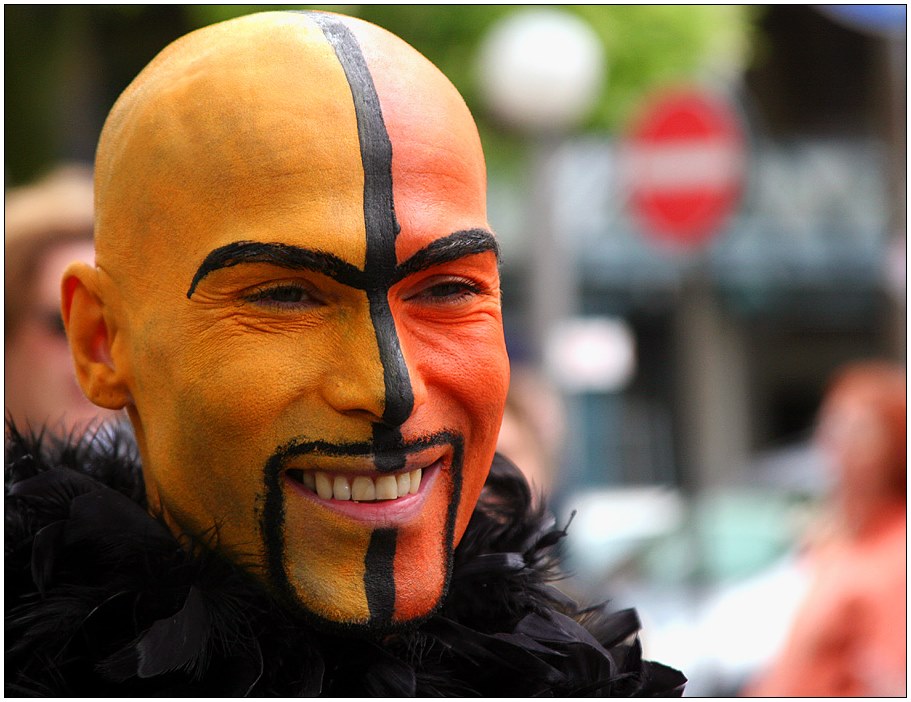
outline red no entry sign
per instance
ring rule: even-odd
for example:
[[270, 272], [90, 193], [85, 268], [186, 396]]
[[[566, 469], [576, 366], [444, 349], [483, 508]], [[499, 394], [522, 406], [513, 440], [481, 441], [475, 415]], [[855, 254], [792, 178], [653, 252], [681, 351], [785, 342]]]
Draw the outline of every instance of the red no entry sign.
[[651, 103], [631, 130], [623, 149], [621, 164], [632, 210], [646, 233], [660, 240], [681, 246], [690, 247], [705, 243], [722, 228], [738, 203], [743, 189], [745, 166], [745, 137], [736, 111], [718, 97], [698, 91], [681, 91], [667, 94]]

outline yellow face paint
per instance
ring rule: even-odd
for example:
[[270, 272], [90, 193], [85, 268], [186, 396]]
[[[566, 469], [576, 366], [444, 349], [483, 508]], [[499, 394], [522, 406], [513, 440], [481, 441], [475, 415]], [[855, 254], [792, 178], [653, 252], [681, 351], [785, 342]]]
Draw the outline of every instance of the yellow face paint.
[[129, 372], [130, 412], [142, 455], [150, 506], [165, 513], [174, 531], [210, 536], [216, 547], [249, 569], [285, 598], [324, 621], [384, 626], [428, 616], [444, 596], [453, 550], [463, 532], [489, 469], [508, 383], [495, 247], [486, 222], [483, 160], [473, 123], [459, 96], [434, 67], [399, 40], [371, 25], [324, 14], [262, 13], [201, 30], [171, 45], [139, 76], [112, 111], [98, 150], [97, 175], [97, 258], [105, 304], [118, 321], [112, 361]]

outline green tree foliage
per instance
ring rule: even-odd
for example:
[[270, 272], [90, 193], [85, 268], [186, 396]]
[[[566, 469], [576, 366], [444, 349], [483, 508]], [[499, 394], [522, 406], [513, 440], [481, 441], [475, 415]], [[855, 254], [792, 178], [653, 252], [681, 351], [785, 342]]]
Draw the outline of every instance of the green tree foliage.
[[[738, 75], [747, 63], [758, 12], [757, 8], [743, 5], [568, 5], [562, 7], [587, 21], [605, 44], [608, 67], [607, 83], [587, 127], [600, 130], [617, 130], [646, 92], [661, 85], [706, 75], [711, 78]], [[487, 30], [499, 19], [530, 6], [504, 5], [310, 5], [306, 6], [212, 5], [187, 7], [187, 12], [193, 24], [200, 26], [253, 11], [296, 8], [323, 9], [357, 16], [382, 26], [399, 35], [423, 53], [449, 76], [476, 114], [483, 115], [483, 106], [479, 104], [475, 62], [478, 46]]]
[[[53, 160], [74, 155], [86, 158], [87, 145], [99, 130], [104, 113], [129, 80], [164, 44], [189, 30], [251, 12], [279, 9], [324, 9], [362, 17], [403, 37], [443, 70], [462, 93], [479, 122], [492, 161], [511, 161], [522, 140], [489, 121], [480, 102], [475, 62], [478, 47], [487, 30], [500, 19], [527, 6], [503, 5], [80, 5], [36, 6], [8, 5], [4, 7], [5, 23], [7, 174], [14, 182], [32, 176]], [[561, 7], [587, 20], [604, 43], [608, 65], [606, 84], [586, 129], [616, 131], [647, 92], [660, 85], [706, 74], [736, 76], [744, 68], [753, 44], [758, 10], [744, 5], [575, 5]], [[90, 123], [77, 129], [72, 123], [81, 119]], [[73, 110], [88, 110], [82, 118]]]

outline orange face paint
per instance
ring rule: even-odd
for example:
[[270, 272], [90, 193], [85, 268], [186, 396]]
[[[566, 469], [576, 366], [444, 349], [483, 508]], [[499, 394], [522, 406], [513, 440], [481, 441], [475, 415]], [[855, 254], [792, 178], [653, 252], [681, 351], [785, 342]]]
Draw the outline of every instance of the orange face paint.
[[[130, 412], [142, 454], [150, 506], [163, 511], [176, 531], [210, 535], [218, 548], [247, 567], [281, 595], [324, 621], [386, 626], [427, 617], [444, 597], [453, 550], [464, 530], [492, 460], [508, 379], [500, 306], [496, 247], [486, 221], [483, 160], [471, 116], [450, 84], [412, 48], [372, 25], [325, 14], [262, 13], [218, 25], [185, 37], [164, 51], [124, 94], [105, 126], [96, 166], [98, 183], [97, 260], [105, 305], [118, 324], [111, 351], [114, 363], [129, 369]], [[346, 488], [362, 499], [343, 499]]]

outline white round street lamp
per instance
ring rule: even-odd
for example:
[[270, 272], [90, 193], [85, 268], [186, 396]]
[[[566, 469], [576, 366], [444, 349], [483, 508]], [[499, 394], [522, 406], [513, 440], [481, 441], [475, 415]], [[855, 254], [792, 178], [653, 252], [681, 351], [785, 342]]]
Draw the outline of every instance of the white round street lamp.
[[[481, 43], [477, 59], [479, 91], [487, 109], [503, 123], [533, 138], [529, 193], [525, 205], [525, 225], [521, 233], [523, 248], [530, 254], [526, 271], [529, 281], [525, 315], [531, 325], [533, 346], [539, 367], [556, 382], [566, 401], [567, 412], [578, 419], [584, 413], [580, 398], [571, 400], [570, 393], [603, 389], [604, 368], [600, 358], [604, 345], [587, 338], [570, 340], [570, 345], [555, 343], [565, 336], [565, 324], [577, 313], [578, 282], [574, 257], [555, 209], [558, 158], [562, 139], [588, 116], [605, 87], [607, 73], [605, 52], [599, 37], [586, 22], [563, 10], [531, 7], [514, 12], [494, 25]], [[577, 428], [575, 440], [567, 444], [566, 479], [585, 465], [586, 430], [582, 421], [570, 421]], [[567, 368], [571, 364], [578, 376], [567, 381], [567, 374], [554, 373], [555, 367]], [[622, 369], [609, 387], [615, 389], [629, 373]], [[583, 374], [587, 380], [584, 388], [577, 387]]]
[[560, 323], [575, 313], [578, 286], [571, 253], [555, 210], [555, 178], [561, 141], [569, 131], [587, 117], [602, 92], [606, 78], [605, 52], [600, 39], [589, 25], [578, 17], [563, 10], [544, 8], [525, 8], [512, 13], [494, 24], [482, 41], [477, 58], [479, 87], [487, 109], [504, 123], [532, 138], [532, 158], [521, 245], [527, 253], [529, 285], [526, 313], [531, 324], [533, 347], [539, 362], [544, 362], [547, 344]]
[[478, 75], [482, 97], [493, 114], [515, 127], [528, 132], [563, 132], [575, 126], [588, 115], [600, 94], [606, 78], [606, 63], [602, 43], [590, 26], [578, 17], [562, 10], [535, 8], [517, 11], [496, 23], [484, 38], [478, 54]]

